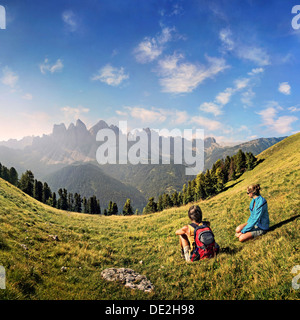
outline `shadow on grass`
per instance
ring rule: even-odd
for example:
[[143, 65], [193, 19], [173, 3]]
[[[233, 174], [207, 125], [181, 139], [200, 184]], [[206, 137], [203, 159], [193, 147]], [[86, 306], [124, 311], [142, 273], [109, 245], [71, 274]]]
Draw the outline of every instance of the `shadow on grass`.
[[231, 188], [240, 183], [244, 180], [242, 178], [240, 181], [236, 182], [233, 184], [229, 186], [224, 188], [222, 192], [226, 191]]
[[235, 254], [243, 248], [235, 248], [225, 247], [221, 247], [219, 253], [223, 253], [233, 255]]
[[296, 219], [300, 217], [300, 214], [297, 215], [292, 217], [288, 219], [281, 221], [281, 222], [274, 225], [269, 228], [268, 232], [273, 231], [278, 228], [279, 228], [284, 225], [295, 220]]

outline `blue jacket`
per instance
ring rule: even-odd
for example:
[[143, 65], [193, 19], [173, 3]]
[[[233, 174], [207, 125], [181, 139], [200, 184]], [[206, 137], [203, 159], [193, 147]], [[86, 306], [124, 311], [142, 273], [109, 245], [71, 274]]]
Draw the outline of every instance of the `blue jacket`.
[[[268, 230], [269, 228], [269, 221], [268, 208], [267, 201], [261, 196], [256, 197], [258, 198], [252, 199], [252, 200], [250, 204], [250, 216], [247, 222], [247, 224], [241, 231], [241, 233], [245, 233], [250, 231], [255, 225], [259, 227], [260, 229], [264, 230]], [[255, 202], [255, 207], [254, 205]]]

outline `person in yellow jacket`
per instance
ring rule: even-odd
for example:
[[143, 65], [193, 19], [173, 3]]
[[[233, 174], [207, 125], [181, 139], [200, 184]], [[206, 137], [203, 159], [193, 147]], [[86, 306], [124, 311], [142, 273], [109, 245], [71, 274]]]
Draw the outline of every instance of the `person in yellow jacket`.
[[[184, 226], [180, 229], [178, 229], [175, 233], [179, 236], [179, 240], [182, 254], [186, 261], [190, 261], [191, 252], [195, 249], [194, 229], [190, 224]], [[202, 219], [202, 212], [199, 206], [198, 205], [194, 205], [189, 208], [188, 215], [191, 221], [191, 223], [198, 225], [205, 223], [208, 226], [210, 226], [210, 222], [207, 221], [203, 222]]]

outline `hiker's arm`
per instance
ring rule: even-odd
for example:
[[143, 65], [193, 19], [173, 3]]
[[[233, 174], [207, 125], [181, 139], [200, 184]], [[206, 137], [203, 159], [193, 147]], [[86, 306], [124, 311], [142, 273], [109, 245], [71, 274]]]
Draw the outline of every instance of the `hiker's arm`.
[[184, 226], [183, 228], [179, 229], [174, 233], [177, 235], [182, 235], [187, 233], [188, 231], [188, 226]]

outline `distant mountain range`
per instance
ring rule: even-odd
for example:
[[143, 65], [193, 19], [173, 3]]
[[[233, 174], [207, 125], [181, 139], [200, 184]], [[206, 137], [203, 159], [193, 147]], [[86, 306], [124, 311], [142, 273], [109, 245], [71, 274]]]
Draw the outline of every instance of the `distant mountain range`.
[[[169, 191], [180, 190], [184, 184], [194, 176], [186, 176], [185, 172], [186, 166], [185, 164], [140, 164], [111, 164], [99, 165], [96, 160], [96, 152], [101, 142], [96, 142], [96, 135], [100, 129], [112, 129], [117, 135], [120, 129], [113, 125], [108, 125], [105, 121], [101, 120], [88, 130], [85, 124], [79, 118], [75, 124], [71, 123], [68, 128], [63, 124], [54, 125], [52, 133], [41, 137], [26, 137], [18, 141], [13, 139], [0, 143], [0, 162], [9, 167], [14, 166], [20, 174], [28, 169], [32, 170], [37, 179], [47, 182], [54, 192], [61, 187], [67, 188], [69, 192], [78, 192], [84, 196], [97, 195], [105, 205], [110, 200], [115, 201], [121, 209], [127, 198], [131, 198], [133, 205], [140, 209], [144, 206], [148, 198]], [[206, 137], [204, 141], [204, 169], [210, 169], [213, 163], [227, 155], [231, 156], [241, 149], [245, 152], [251, 152], [256, 155], [285, 138], [262, 138], [228, 147], [219, 145], [214, 137]], [[150, 128], [144, 129], [149, 137], [154, 133]], [[171, 147], [171, 156], [175, 153]], [[159, 137], [161, 143], [164, 137]]]

